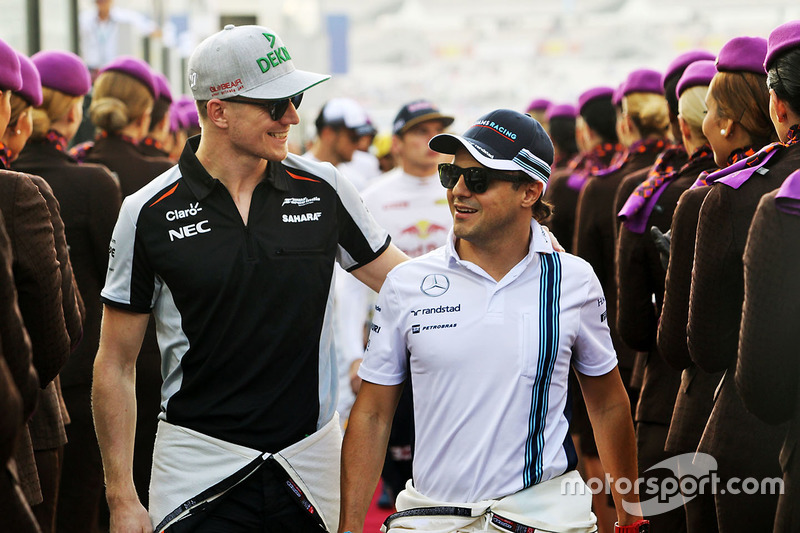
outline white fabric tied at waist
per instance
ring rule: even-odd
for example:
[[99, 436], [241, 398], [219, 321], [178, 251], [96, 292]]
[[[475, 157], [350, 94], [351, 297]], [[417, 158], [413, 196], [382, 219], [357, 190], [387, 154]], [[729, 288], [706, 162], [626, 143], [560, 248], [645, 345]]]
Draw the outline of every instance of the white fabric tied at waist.
[[[420, 510], [422, 514], [389, 518], [388, 533], [400, 533], [406, 531], [418, 531], [428, 533], [448, 533], [464, 531], [515, 531], [509, 520], [525, 527], [526, 533], [593, 533], [597, 531], [596, 518], [591, 511], [591, 493], [577, 471], [571, 471], [508, 496], [495, 500], [483, 500], [472, 503], [441, 502], [428, 498], [414, 488], [411, 479], [407, 483], [405, 489], [398, 494], [396, 501], [397, 511]], [[426, 509], [432, 509], [437, 512], [434, 508], [445, 509], [457, 508], [469, 511], [469, 515], [460, 516], [452, 514], [424, 514]], [[582, 484], [585, 490], [572, 490]], [[387, 533], [387, 528], [384, 524], [380, 530]]]
[[[244, 468], [258, 458], [274, 459], [300, 488], [317, 511], [328, 531], [335, 531], [339, 518], [341, 431], [337, 412], [332, 419], [317, 431], [300, 441], [276, 453], [264, 452], [235, 444], [160, 420], [156, 437], [149, 492], [149, 516], [154, 527], [158, 525], [172, 512], [209, 488]], [[191, 502], [192, 506], [218, 498], [223, 492]], [[188, 509], [163, 526], [161, 530], [190, 514]]]

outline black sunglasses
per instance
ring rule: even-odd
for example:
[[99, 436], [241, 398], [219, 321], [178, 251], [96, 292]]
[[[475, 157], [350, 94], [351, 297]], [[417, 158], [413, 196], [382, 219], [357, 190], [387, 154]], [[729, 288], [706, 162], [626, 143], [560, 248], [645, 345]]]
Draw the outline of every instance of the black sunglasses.
[[259, 100], [249, 99], [242, 97], [233, 97], [226, 100], [230, 102], [246, 104], [252, 105], [263, 108], [268, 111], [270, 118], [274, 121], [278, 121], [283, 117], [287, 110], [290, 102], [294, 105], [295, 109], [299, 108], [303, 98], [304, 93], [300, 93], [289, 98], [274, 100]]
[[465, 184], [468, 190], [479, 195], [488, 191], [490, 180], [498, 180], [518, 183], [524, 181], [520, 177], [480, 167], [463, 168], [453, 164], [443, 163], [439, 163], [438, 170], [441, 184], [448, 189], [452, 189], [457, 183], [460, 177], [463, 175]]

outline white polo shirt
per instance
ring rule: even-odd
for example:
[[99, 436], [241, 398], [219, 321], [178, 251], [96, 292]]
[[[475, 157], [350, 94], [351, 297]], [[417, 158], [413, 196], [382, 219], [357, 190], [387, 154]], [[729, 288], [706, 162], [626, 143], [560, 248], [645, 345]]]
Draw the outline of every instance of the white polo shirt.
[[452, 230], [446, 246], [401, 264], [390, 272], [381, 290], [374, 315], [374, 324], [359, 375], [366, 381], [390, 386], [404, 382], [410, 364], [414, 394], [416, 439], [413, 474], [416, 490], [435, 500], [466, 503], [502, 497], [574, 469], [577, 459], [569, 433], [568, 373], [571, 364], [584, 375], [597, 376], [611, 372], [617, 363], [609, 332], [604, 294], [589, 263], [567, 253], [555, 253], [545, 231], [532, 219], [532, 236], [528, 255], [498, 282], [476, 265], [457, 257]]

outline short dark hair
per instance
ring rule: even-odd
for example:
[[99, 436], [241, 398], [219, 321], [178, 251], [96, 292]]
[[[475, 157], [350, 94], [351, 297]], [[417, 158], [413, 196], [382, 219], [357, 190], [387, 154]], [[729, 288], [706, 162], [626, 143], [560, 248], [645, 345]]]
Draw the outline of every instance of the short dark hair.
[[782, 54], [774, 60], [767, 74], [767, 85], [770, 89], [774, 90], [777, 96], [788, 105], [794, 113], [800, 114], [800, 48], [794, 48]]
[[158, 97], [160, 98], [155, 99], [152, 111], [151, 112], [151, 121], [149, 129], [150, 132], [155, 131], [154, 130], [158, 123], [162, 121], [165, 116], [170, 109], [171, 103], [164, 98]]

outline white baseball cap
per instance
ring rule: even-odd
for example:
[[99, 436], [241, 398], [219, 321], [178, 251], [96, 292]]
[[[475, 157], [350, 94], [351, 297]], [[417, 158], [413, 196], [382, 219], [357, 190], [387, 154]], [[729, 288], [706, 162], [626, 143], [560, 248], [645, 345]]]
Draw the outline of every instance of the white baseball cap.
[[348, 129], [354, 130], [358, 135], [374, 134], [374, 129], [365, 110], [358, 102], [353, 99], [344, 97], [337, 97], [329, 100], [322, 108], [318, 122], [318, 126], [342, 126]]
[[195, 100], [223, 99], [237, 96], [271, 100], [287, 98], [300, 93], [330, 78], [330, 76], [295, 69], [290, 53], [278, 35], [269, 28], [252, 25], [239, 26], [227, 25], [224, 29], [201, 42], [191, 55], [188, 64], [189, 83]]

